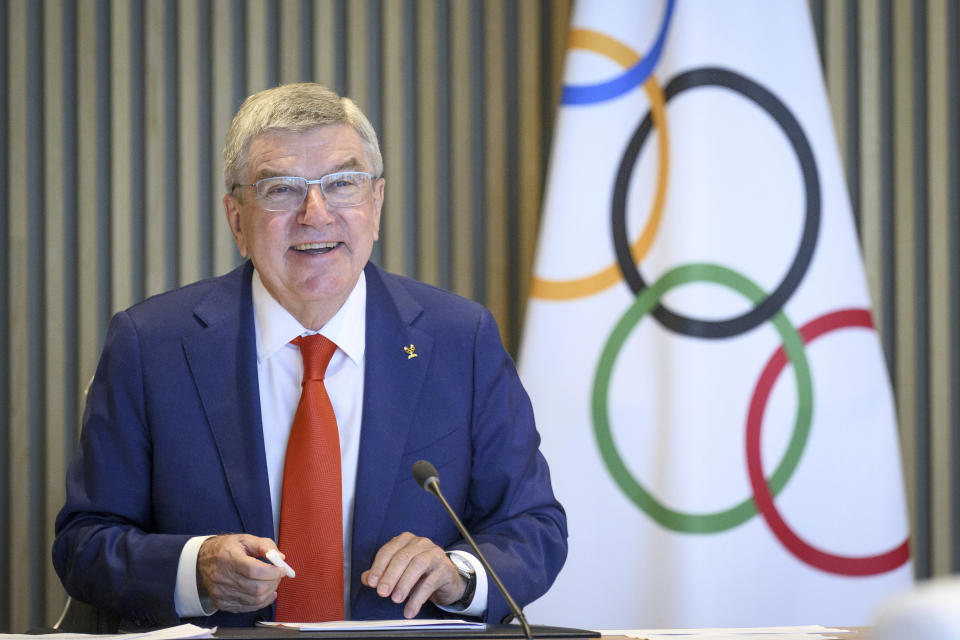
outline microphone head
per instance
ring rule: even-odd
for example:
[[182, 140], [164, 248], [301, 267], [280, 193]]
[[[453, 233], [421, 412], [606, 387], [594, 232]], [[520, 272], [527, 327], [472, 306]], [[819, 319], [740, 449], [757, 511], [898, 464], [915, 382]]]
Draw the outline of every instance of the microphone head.
[[420, 460], [415, 462], [412, 468], [413, 477], [422, 488], [429, 491], [428, 485], [430, 481], [437, 482], [439, 480], [436, 468], [429, 462], [425, 460]]

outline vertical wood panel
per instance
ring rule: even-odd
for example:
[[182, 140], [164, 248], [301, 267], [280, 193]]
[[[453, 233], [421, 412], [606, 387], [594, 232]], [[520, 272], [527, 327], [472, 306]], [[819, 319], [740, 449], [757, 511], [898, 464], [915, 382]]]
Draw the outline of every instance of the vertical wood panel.
[[[26, 154], [29, 143], [27, 135], [28, 106], [26, 102], [28, 67], [27, 60], [28, 6], [14, 3], [9, 9], [10, 103], [9, 110], [11, 121], [20, 124], [10, 128], [10, 157], [21, 159], [9, 166], [10, 183], [19, 186], [9, 192], [8, 220], [10, 243], [8, 256], [10, 281], [15, 284], [10, 289], [10, 366], [20, 373], [11, 378], [10, 419], [10, 468], [11, 512], [8, 522], [20, 524], [11, 531], [10, 549], [4, 551], [10, 554], [10, 582], [20, 594], [31, 592], [31, 569], [29, 561], [31, 548], [30, 506], [31, 498], [30, 420], [26, 371], [29, 367], [29, 324], [27, 286], [28, 276], [27, 251], [28, 233], [26, 212], [30, 210], [26, 186], [29, 172]], [[34, 615], [30, 604], [14, 593], [15, 599], [19, 601], [13, 611], [12, 625], [23, 628]]]
[[[384, 160], [384, 175], [386, 179], [386, 188], [381, 220], [380, 239], [383, 266], [393, 272], [403, 272], [407, 259], [404, 238], [406, 226], [404, 222], [407, 184], [403, 176], [404, 150], [407, 146], [405, 138], [405, 114], [401, 108], [391, 108], [384, 111], [383, 126], [379, 139]], [[401, 54], [403, 50], [403, 5], [399, 2], [387, 2], [384, 6], [384, 82], [383, 93], [385, 102], [392, 105], [402, 105], [404, 97], [403, 70], [407, 62]]]
[[154, 177], [161, 184], [157, 190], [162, 207], [163, 233], [164, 242], [161, 254], [161, 264], [158, 270], [162, 273], [161, 291], [172, 289], [180, 283], [180, 259], [179, 242], [180, 228], [178, 195], [181, 189], [179, 169], [180, 141], [180, 119], [179, 48], [178, 44], [179, 18], [178, 0], [166, 0], [163, 7], [162, 54], [162, 78], [157, 86], [160, 92], [156, 102], [161, 106], [163, 114], [162, 126], [157, 129], [162, 132], [163, 142], [161, 146], [163, 153], [163, 170]]
[[831, 89], [828, 93], [832, 118], [842, 162], [846, 159], [847, 151], [846, 139], [848, 128], [846, 116], [846, 92], [841, 89], [846, 87], [849, 80], [848, 74], [849, 70], [846, 64], [844, 43], [847, 37], [848, 26], [845, 22], [845, 2], [824, 2], [823, 38], [824, 42], [823, 50], [824, 54], [822, 62], [825, 73], [827, 86]]
[[301, 49], [301, 44], [300, 40], [301, 32], [299, 25], [301, 18], [301, 7], [299, 3], [287, 1], [279, 4], [279, 50], [279, 83], [288, 84], [300, 81], [300, 66], [299, 61]]
[[485, 135], [488, 122], [486, 102], [484, 98], [487, 74], [487, 62], [485, 49], [487, 22], [481, 0], [471, 0], [470, 51], [471, 64], [470, 101], [473, 118], [470, 136], [471, 156], [470, 154], [471, 179], [473, 186], [473, 218], [470, 232], [473, 239], [471, 271], [473, 275], [473, 298], [483, 304], [487, 304], [488, 296], [487, 281], [485, 266], [487, 251], [486, 222], [488, 202], [487, 197], [487, 176]]
[[97, 40], [96, 19], [97, 5], [95, 0], [82, 0], [78, 5], [77, 45], [78, 49], [77, 67], [78, 71], [78, 129], [77, 150], [78, 158], [85, 158], [78, 166], [77, 252], [82, 257], [75, 266], [78, 277], [78, 298], [85, 303], [80, 305], [77, 319], [79, 358], [78, 369], [81, 382], [76, 393], [82, 394], [82, 390], [95, 369], [103, 336], [99, 322], [99, 306], [90, 302], [98, 300], [98, 261], [94, 258], [101, 249], [98, 244], [97, 223], [98, 219], [97, 182], [98, 165], [96, 161], [97, 155], [97, 84], [96, 62]]
[[[67, 346], [64, 341], [64, 328], [68, 317], [63, 294], [66, 289], [64, 263], [67, 255], [65, 231], [69, 228], [63, 225], [64, 180], [66, 176], [64, 154], [69, 148], [65, 145], [64, 112], [67, 107], [64, 94], [64, 47], [66, 43], [62, 36], [63, 6], [58, 3], [46, 3], [44, 7], [43, 41], [45, 45], [43, 66], [44, 164], [40, 179], [43, 183], [46, 206], [43, 215], [45, 233], [40, 241], [42, 252], [38, 259], [44, 262], [43, 305], [46, 318], [43, 336], [45, 355], [42, 365], [46, 373], [40, 401], [46, 406], [44, 430], [45, 449], [39, 453], [44, 457], [43, 482], [46, 488], [39, 532], [40, 549], [48, 549], [53, 541], [53, 532], [46, 524], [53, 521], [64, 500], [63, 470], [66, 464], [68, 448], [64, 433], [65, 389], [70, 389], [71, 383], [66, 367]], [[57, 577], [50, 562], [41, 558], [38, 588], [44, 592], [43, 604], [40, 608], [42, 617], [50, 618], [62, 604], [62, 598], [50, 596], [45, 585], [56, 583]]]
[[431, 56], [436, 62], [434, 75], [436, 108], [434, 153], [436, 165], [435, 184], [438, 215], [436, 234], [437, 285], [448, 290], [452, 287], [452, 265], [453, 225], [451, 183], [451, 139], [452, 135], [451, 112], [451, 49], [450, 30], [451, 26], [450, 3], [440, 0], [436, 3], [435, 35], [436, 39]]
[[114, 32], [124, 30], [122, 25], [115, 28], [111, 25], [113, 10], [109, 0], [97, 0], [96, 17], [96, 47], [95, 51], [96, 79], [96, 173], [96, 221], [97, 249], [92, 255], [96, 255], [97, 269], [96, 273], [97, 287], [97, 344], [101, 344], [113, 310], [113, 295], [112, 284], [114, 280], [113, 267], [115, 263], [112, 254], [114, 245], [113, 226], [115, 208], [112, 204], [114, 189], [113, 170], [118, 161], [114, 160], [114, 140], [112, 125], [116, 111], [113, 105], [113, 84], [111, 72], [111, 60], [117, 49], [112, 40]]
[[298, 81], [312, 81], [314, 76], [314, 44], [313, 40], [314, 10], [313, 0], [298, 0], [299, 12], [296, 25], [299, 39], [298, 76]]
[[868, 287], [874, 307], [874, 321], [880, 334], [889, 329], [884, 326], [885, 316], [878, 311], [883, 308], [884, 296], [882, 274], [882, 267], [885, 257], [883, 253], [881, 215], [882, 208], [881, 151], [881, 97], [880, 60], [881, 48], [878, 3], [866, 3], [861, 7], [860, 40], [862, 44], [861, 95], [860, 124], [863, 130], [878, 133], [861, 138], [862, 178], [860, 197], [864, 214], [860, 230], [860, 237]]
[[334, 52], [340, 66], [344, 66], [346, 70], [346, 85], [342, 93], [352, 98], [366, 113], [369, 101], [369, 87], [367, 75], [370, 50], [367, 38], [368, 18], [368, 0], [352, 0], [346, 4], [346, 30], [339, 35], [346, 37], [347, 46]]
[[862, 213], [860, 193], [861, 185], [861, 157], [860, 153], [861, 135], [860, 115], [861, 110], [860, 97], [861, 85], [860, 26], [860, 0], [847, 0], [845, 8], [845, 40], [843, 48], [844, 52], [845, 66], [848, 70], [848, 76], [844, 92], [846, 96], [845, 115], [846, 140], [844, 145], [846, 160], [846, 174], [854, 220], [858, 235], [862, 225]]
[[313, 7], [314, 13], [313, 45], [314, 49], [314, 73], [313, 80], [330, 87], [335, 85], [335, 57], [336, 51], [335, 47], [336, 41], [334, 34], [336, 29], [335, 16], [335, 0], [316, 0]]
[[402, 159], [394, 169], [398, 178], [404, 181], [403, 219], [404, 229], [402, 233], [405, 259], [401, 273], [415, 278], [419, 277], [420, 269], [419, 261], [420, 211], [419, 181], [416, 170], [419, 140], [418, 129], [419, 124], [417, 90], [419, 72], [416, 67], [417, 43], [420, 36], [420, 30], [416, 14], [416, 0], [404, 0], [402, 18], [404, 25], [400, 51], [403, 60], [401, 100], [396, 103], [404, 115], [402, 122], [404, 140]]
[[268, 46], [268, 21], [270, 4], [269, 0], [247, 0], [243, 5], [245, 11], [246, 25], [246, 36], [242, 43], [242, 47], [245, 52], [246, 74], [246, 88], [241, 98], [269, 87], [270, 62]]
[[[196, 203], [197, 229], [196, 245], [198, 278], [210, 277], [214, 272], [213, 266], [216, 253], [216, 244], [214, 238], [214, 228], [219, 229], [219, 194], [223, 191], [219, 186], [218, 155], [215, 151], [217, 143], [214, 115], [217, 92], [214, 79], [226, 75], [221, 73], [214, 74], [212, 42], [214, 32], [212, 16], [213, 4], [211, 0], [200, 0], [196, 3], [197, 41], [195, 62], [197, 73], [193, 90], [186, 88], [185, 95], [195, 94], [194, 106], [197, 112], [197, 134], [195, 138], [186, 137], [195, 143], [193, 150], [197, 157], [197, 190], [194, 195]], [[185, 146], [185, 154], [191, 153], [190, 146]], [[185, 59], [184, 64], [189, 65], [190, 61]], [[188, 271], [183, 278], [190, 277]]]
[[484, 76], [485, 94], [485, 132], [484, 142], [486, 177], [486, 198], [485, 224], [486, 250], [482, 256], [485, 263], [486, 296], [484, 302], [498, 319], [500, 331], [505, 343], [509, 340], [512, 324], [508, 316], [509, 294], [507, 281], [509, 257], [506, 252], [508, 241], [508, 206], [507, 191], [508, 179], [506, 162], [507, 144], [505, 133], [508, 125], [506, 112], [507, 92], [505, 73], [506, 58], [504, 36], [505, 0], [490, 0], [484, 3], [486, 33], [484, 38], [485, 72]]
[[175, 0], [174, 5], [179, 4], [177, 21], [173, 33], [178, 51], [176, 62], [176, 91], [183, 99], [177, 101], [173, 108], [177, 110], [179, 125], [176, 132], [178, 142], [172, 169], [176, 174], [180, 188], [166, 194], [166, 200], [176, 207], [171, 213], [177, 220], [176, 252], [168, 259], [178, 263], [175, 286], [187, 284], [207, 275], [201, 271], [201, 243], [197, 240], [204, 235], [203, 225], [204, 217], [199, 208], [201, 185], [206, 183], [208, 167], [203, 165], [203, 152], [210, 147], [204, 143], [204, 136], [201, 132], [202, 107], [198, 101], [189, 97], [200, 94], [198, 78], [204, 67], [199, 55], [200, 37], [200, 9], [207, 3], [181, 2]]
[[118, 270], [112, 277], [111, 311], [128, 306], [143, 296], [145, 281], [145, 260], [146, 244], [144, 223], [146, 216], [147, 147], [145, 137], [145, 105], [144, 84], [146, 76], [144, 6], [141, 0], [130, 2], [112, 2], [111, 14], [112, 51], [122, 55], [111, 55], [108, 63], [112, 80], [111, 93], [112, 118], [110, 116], [111, 190], [112, 209], [120, 214], [112, 218], [112, 227], [102, 231], [111, 233], [117, 240], [112, 246], [112, 263], [129, 266]]
[[[929, 135], [928, 165], [931, 169], [927, 184], [921, 186], [929, 191], [929, 228], [928, 232], [930, 299], [929, 345], [938, 352], [936, 345], [950, 344], [949, 313], [949, 235], [941, 231], [948, 229], [947, 206], [948, 185], [947, 172], [936, 169], [948, 166], [947, 135]], [[931, 491], [932, 573], [948, 573], [951, 561], [950, 532], [950, 430], [933, 428], [930, 434], [931, 475], [932, 479]], [[928, 37], [929, 73], [928, 119], [930, 123], [947, 122], [947, 107], [946, 96], [948, 61], [946, 55], [946, 0], [931, 0], [929, 4], [926, 26]], [[929, 362], [930, 387], [928, 391], [929, 405], [930, 426], [949, 424], [950, 411], [949, 358], [933, 357]]]
[[950, 569], [954, 572], [960, 572], [960, 329], [960, 236], [960, 67], [954, 62], [960, 58], [960, 7], [954, 2], [948, 2], [946, 23], [948, 38], [946, 58], [951, 61], [948, 74], [948, 100], [946, 128], [949, 145], [948, 225], [945, 231], [950, 240], [949, 262], [950, 272], [946, 283], [950, 302], [949, 324], [951, 328], [949, 385], [951, 401], [950, 423], [950, 484], [948, 490], [951, 496], [951, 526], [950, 537], [953, 556]]
[[[11, 542], [12, 524], [10, 472], [12, 466], [10, 455], [11, 449], [9, 400], [11, 395], [9, 369], [9, 345], [9, 276], [7, 260], [0, 260], [0, 514], [6, 517], [6, 525], [0, 527], [0, 631], [10, 628], [11, 618], [12, 585], [11, 558], [12, 546]], [[8, 232], [9, 192], [9, 130], [11, 121], [8, 102], [10, 93], [8, 68], [9, 64], [8, 15], [8, 3], [0, 3], [0, 32], [6, 40], [0, 46], [0, 255], [8, 256], [9, 240]]]
[[[78, 391], [83, 385], [80, 363], [79, 330], [80, 307], [78, 294], [79, 282], [77, 265], [79, 261], [78, 242], [79, 222], [79, 156], [78, 151], [79, 95], [77, 58], [79, 53], [77, 35], [78, 13], [76, 2], [63, 2], [59, 25], [50, 34], [58, 33], [62, 42], [61, 97], [63, 104], [62, 129], [62, 196], [59, 202], [63, 245], [61, 267], [63, 287], [61, 292], [62, 300], [62, 388], [49, 392], [49, 397], [62, 399], [61, 422], [58, 436], [53, 435], [51, 443], [60, 449], [53, 452], [48, 474], [53, 510], [47, 522], [52, 522], [64, 498], [63, 472], [74, 449], [79, 430], [81, 397]], [[51, 618], [51, 609], [61, 606], [65, 599], [57, 578], [50, 572], [47, 581], [48, 600], [47, 617]], [[52, 536], [52, 530], [48, 527], [48, 541]]]
[[415, 158], [417, 189], [417, 206], [418, 226], [417, 230], [418, 270], [416, 277], [434, 285], [439, 284], [439, 267], [437, 256], [439, 217], [437, 179], [438, 175], [437, 150], [438, 141], [437, 122], [437, 66], [434, 54], [437, 42], [437, 4], [432, 0], [417, 0], [415, 14], [417, 25], [417, 41], [415, 46], [416, 84], [414, 88], [416, 104], [416, 154]]
[[542, 139], [542, 104], [546, 102], [545, 95], [550, 95], [550, 86], [541, 79], [540, 71], [543, 67], [541, 56], [543, 49], [537, 37], [542, 33], [540, 5], [533, 2], [520, 2], [519, 7], [518, 54], [516, 63], [518, 67], [518, 172], [519, 186], [518, 203], [519, 217], [515, 280], [517, 284], [515, 316], [516, 322], [513, 334], [518, 347], [522, 328], [520, 322], [523, 317], [532, 272], [542, 197], [544, 165]]
[[471, 128], [475, 117], [470, 97], [471, 81], [470, 5], [465, 2], [455, 2], [450, 5], [451, 19], [450, 30], [451, 52], [450, 85], [451, 119], [450, 151], [451, 155], [451, 221], [453, 234], [451, 264], [453, 271], [451, 287], [458, 294], [469, 297], [473, 295], [472, 253], [474, 244], [471, 229], [474, 213], [472, 208], [474, 185], [471, 180]]
[[48, 350], [46, 340], [46, 324], [49, 316], [45, 306], [47, 268], [44, 243], [47, 227], [48, 203], [45, 190], [45, 147], [46, 131], [44, 77], [46, 58], [44, 30], [44, 7], [40, 2], [27, 5], [26, 22], [26, 92], [19, 97], [26, 101], [26, 149], [20, 158], [25, 158], [27, 175], [25, 182], [26, 205], [21, 213], [25, 217], [26, 238], [24, 259], [20, 266], [26, 266], [26, 304], [22, 318], [25, 323], [26, 345], [26, 366], [27, 432], [24, 440], [27, 445], [26, 466], [24, 477], [27, 481], [25, 496], [27, 500], [27, 523], [30, 536], [26, 550], [26, 566], [29, 572], [25, 584], [30, 597], [29, 610], [31, 619], [42, 616], [46, 606], [44, 583], [46, 554], [38, 541], [45, 540], [46, 509], [46, 424], [48, 411], [44, 397], [47, 376], [45, 362]]
[[237, 250], [224, 217], [221, 201], [226, 189], [223, 180], [222, 149], [226, 133], [233, 114], [238, 105], [234, 104], [233, 69], [241, 63], [233, 54], [233, 42], [238, 36], [227, 17], [234, 7], [232, 0], [213, 0], [213, 35], [214, 47], [212, 53], [213, 75], [213, 141], [215, 152], [212, 159], [215, 165], [211, 178], [211, 215], [213, 219], [212, 234], [214, 245], [213, 274], [225, 273], [237, 259]]
[[913, 70], [912, 57], [914, 36], [912, 6], [895, 2], [892, 7], [896, 29], [894, 36], [894, 138], [896, 153], [892, 180], [896, 184], [894, 225], [896, 261], [895, 286], [896, 324], [903, 329], [897, 331], [896, 337], [897, 369], [896, 374], [901, 432], [910, 445], [904, 452], [906, 476], [914, 480], [914, 490], [910, 491], [914, 514], [913, 525], [914, 559], [918, 576], [925, 576], [925, 520], [918, 516], [918, 499], [915, 482], [918, 473], [917, 460], [920, 453], [917, 448], [916, 407], [916, 347], [913, 330], [916, 310], [912, 303], [916, 272], [914, 211], [915, 177], [914, 104], [912, 74]]
[[520, 208], [520, 180], [519, 119], [520, 90], [518, 76], [518, 5], [514, 2], [506, 2], [503, 14], [503, 33], [504, 53], [501, 69], [505, 97], [504, 112], [505, 129], [504, 134], [504, 185], [506, 200], [503, 219], [498, 223], [504, 225], [500, 240], [505, 241], [505, 263], [502, 271], [495, 276], [505, 282], [505, 307], [503, 313], [509, 320], [509, 325], [502, 331], [507, 349], [515, 353], [518, 347], [520, 296], [517, 275], [519, 271], [518, 261], [522, 212]]
[[[144, 2], [144, 18], [147, 25], [144, 38], [145, 66], [145, 125], [144, 137], [146, 166], [144, 221], [143, 227], [146, 234], [144, 244], [146, 260], [145, 269], [145, 288], [140, 297], [156, 294], [166, 289], [166, 266], [169, 243], [165, 191], [167, 141], [166, 136], [166, 121], [169, 116], [166, 112], [164, 95], [165, 77], [165, 64], [164, 49], [166, 29], [165, 22], [166, 2]], [[118, 210], [118, 218], [125, 217]]]

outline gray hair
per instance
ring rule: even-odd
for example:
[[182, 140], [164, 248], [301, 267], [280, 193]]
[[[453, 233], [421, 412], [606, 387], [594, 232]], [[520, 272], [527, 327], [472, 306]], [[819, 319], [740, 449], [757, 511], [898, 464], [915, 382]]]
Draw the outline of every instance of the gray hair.
[[226, 136], [224, 150], [224, 178], [227, 192], [231, 192], [245, 169], [246, 157], [250, 144], [254, 138], [273, 131], [302, 132], [318, 127], [331, 124], [348, 124], [359, 134], [367, 150], [374, 177], [381, 177], [383, 170], [383, 162], [376, 134], [370, 122], [354, 102], [319, 84], [313, 83], [295, 83], [276, 87], [253, 94], [244, 101], [234, 117]]

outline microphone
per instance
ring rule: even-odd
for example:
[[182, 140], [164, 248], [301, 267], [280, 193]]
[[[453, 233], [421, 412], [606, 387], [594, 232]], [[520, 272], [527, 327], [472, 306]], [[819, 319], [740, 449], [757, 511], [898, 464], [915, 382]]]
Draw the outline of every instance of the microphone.
[[493, 580], [505, 599], [513, 615], [519, 620], [527, 639], [532, 640], [532, 633], [523, 613], [511, 596], [461, 521], [452, 509], [440, 490], [438, 474], [435, 467], [429, 462], [425, 460], [420, 460], [413, 464], [412, 470], [413, 476], [419, 485], [425, 490], [437, 496], [463, 537], [467, 541], [488, 574]]

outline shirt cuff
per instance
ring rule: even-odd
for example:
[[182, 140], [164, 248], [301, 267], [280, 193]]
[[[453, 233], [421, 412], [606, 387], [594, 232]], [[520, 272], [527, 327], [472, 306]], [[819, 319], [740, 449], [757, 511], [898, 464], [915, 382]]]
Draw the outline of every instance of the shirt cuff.
[[174, 597], [176, 612], [181, 618], [207, 616], [214, 614], [218, 610], [209, 602], [205, 609], [199, 595], [197, 581], [197, 563], [199, 551], [203, 542], [211, 536], [197, 536], [189, 539], [182, 549], [178, 566]]
[[468, 562], [473, 569], [476, 575], [476, 585], [473, 597], [470, 603], [465, 608], [437, 605], [443, 610], [451, 613], [455, 613], [471, 617], [481, 617], [485, 614], [487, 606], [488, 580], [484, 567], [476, 557], [467, 552], [459, 550], [453, 550], [448, 552], [450, 554], [455, 554]]

